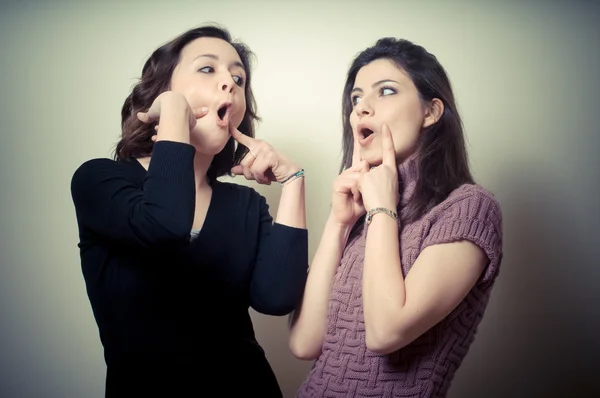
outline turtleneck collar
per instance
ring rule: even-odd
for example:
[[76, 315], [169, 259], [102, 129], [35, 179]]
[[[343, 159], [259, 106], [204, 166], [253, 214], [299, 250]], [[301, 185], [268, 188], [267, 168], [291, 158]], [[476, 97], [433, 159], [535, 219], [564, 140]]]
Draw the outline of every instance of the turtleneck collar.
[[417, 156], [413, 155], [398, 166], [398, 173], [400, 193], [401, 194], [399, 206], [402, 210], [409, 201], [414, 193], [418, 177], [418, 167]]

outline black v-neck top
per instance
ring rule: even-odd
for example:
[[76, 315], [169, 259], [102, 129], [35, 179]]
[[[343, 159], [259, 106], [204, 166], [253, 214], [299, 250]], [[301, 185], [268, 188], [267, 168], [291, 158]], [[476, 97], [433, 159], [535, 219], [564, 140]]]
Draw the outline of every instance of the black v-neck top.
[[79, 230], [79, 244], [83, 276], [104, 349], [107, 366], [107, 396], [147, 396], [161, 391], [202, 394], [207, 385], [220, 384], [219, 380], [231, 380], [217, 396], [229, 396], [240, 388], [246, 393], [254, 391], [262, 396], [280, 396], [276, 380], [255, 337], [248, 309], [252, 307], [259, 312], [279, 316], [289, 314], [301, 298], [308, 266], [308, 230], [273, 223], [265, 198], [249, 187], [216, 181], [212, 183], [212, 197], [204, 223], [197, 238], [190, 239], [195, 207], [194, 146], [161, 140], [156, 143], [148, 172], [136, 160], [116, 161], [108, 159], [93, 159], [82, 164], [73, 175], [71, 189]]

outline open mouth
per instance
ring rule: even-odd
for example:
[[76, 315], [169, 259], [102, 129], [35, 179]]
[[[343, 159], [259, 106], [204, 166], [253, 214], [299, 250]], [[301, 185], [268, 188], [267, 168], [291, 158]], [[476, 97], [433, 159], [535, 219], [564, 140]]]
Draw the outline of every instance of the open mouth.
[[222, 106], [218, 111], [217, 113], [220, 120], [223, 120], [227, 111], [228, 107], [226, 106]]
[[375, 135], [376, 131], [370, 128], [365, 124], [359, 124], [357, 127], [357, 132], [359, 144], [364, 146], [369, 144], [372, 140]]
[[364, 139], [365, 139], [374, 134], [373, 130], [366, 128], [362, 128], [360, 131], [361, 134]]
[[225, 126], [228, 124], [229, 120], [231, 105], [230, 101], [220, 106], [217, 111], [217, 123], [221, 126]]

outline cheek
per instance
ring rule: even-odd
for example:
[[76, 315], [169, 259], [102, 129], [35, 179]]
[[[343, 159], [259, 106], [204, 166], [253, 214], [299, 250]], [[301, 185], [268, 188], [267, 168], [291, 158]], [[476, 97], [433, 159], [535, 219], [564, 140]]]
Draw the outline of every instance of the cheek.
[[196, 86], [188, 86], [183, 93], [192, 108], [204, 106], [210, 104], [210, 100], [211, 96], [209, 92], [204, 88]]
[[235, 101], [234, 105], [235, 111], [230, 117], [230, 123], [237, 128], [241, 124], [244, 119], [244, 115], [246, 114], [246, 101], [244, 100], [239, 101], [233, 100]]
[[179, 78], [171, 82], [171, 90], [180, 93], [185, 97], [192, 108], [197, 108], [209, 105], [212, 94], [205, 83], [200, 81], [198, 77], [193, 78], [186, 76], [180, 76]]
[[356, 129], [356, 126], [358, 123], [357, 117], [355, 116], [355, 112], [352, 112], [350, 115], [349, 120], [353, 133]]
[[233, 125], [237, 127], [240, 125], [245, 115], [246, 111], [246, 103], [245, 98], [242, 98], [238, 103], [236, 106], [236, 111], [234, 115], [232, 116], [231, 120]]
[[423, 121], [423, 117], [420, 110], [413, 107], [406, 107], [395, 112], [389, 119], [394, 121], [392, 124], [395, 128], [396, 133], [403, 141], [412, 139], [419, 134]]
[[400, 154], [415, 148], [418, 142], [419, 134], [421, 130], [420, 125], [420, 121], [416, 114], [412, 113], [412, 114], [406, 114], [396, 118], [396, 122], [390, 126], [392, 133], [396, 152]]

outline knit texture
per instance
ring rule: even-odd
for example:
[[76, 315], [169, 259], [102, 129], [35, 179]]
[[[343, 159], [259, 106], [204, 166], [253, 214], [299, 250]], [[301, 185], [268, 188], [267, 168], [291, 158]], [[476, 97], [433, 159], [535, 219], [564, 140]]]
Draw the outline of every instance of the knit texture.
[[[479, 186], [466, 184], [453, 191], [448, 198], [415, 222], [401, 226], [399, 235], [402, 270], [405, 278], [421, 251], [428, 246], [462, 240], [469, 240], [482, 248], [489, 258], [489, 262], [477, 283], [463, 301], [443, 320], [409, 345], [392, 354], [382, 355], [369, 351], [366, 346], [362, 296], [362, 276], [364, 261], [366, 227], [350, 238], [335, 276], [329, 303], [328, 327], [322, 351], [296, 397], [445, 397], [455, 373], [468, 351], [484, 313], [502, 259], [502, 218], [499, 205], [492, 194]], [[401, 219], [406, 214], [403, 210], [414, 192], [417, 178], [416, 160], [412, 159], [399, 166], [399, 176], [404, 188], [399, 206]]]

